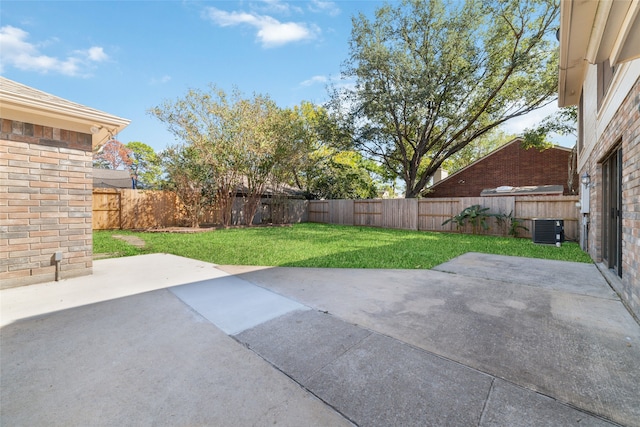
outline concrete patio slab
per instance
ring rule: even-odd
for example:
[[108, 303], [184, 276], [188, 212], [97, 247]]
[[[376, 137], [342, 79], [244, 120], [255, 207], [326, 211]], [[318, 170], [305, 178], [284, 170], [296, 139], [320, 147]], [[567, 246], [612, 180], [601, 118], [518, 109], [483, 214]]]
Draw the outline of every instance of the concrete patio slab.
[[172, 292], [187, 304], [226, 333], [232, 335], [267, 321], [295, 310], [307, 310], [308, 307], [250, 283], [232, 276], [201, 281], [171, 288]]
[[[376, 270], [222, 267], [170, 255], [159, 254], [94, 262], [94, 276], [0, 291], [1, 341], [0, 378], [2, 382], [0, 417], [1, 425], [303, 425], [390, 425], [583, 425], [606, 426], [611, 421], [630, 427], [640, 427], [640, 328], [618, 300], [597, 289], [598, 283], [581, 288], [565, 282], [539, 285], [519, 281], [531, 272], [516, 267], [532, 262], [525, 258], [513, 259], [513, 281], [483, 279], [470, 275], [418, 270]], [[271, 313], [260, 317], [235, 330], [244, 313]], [[564, 262], [563, 275], [571, 276], [582, 266]], [[283, 311], [265, 309], [263, 301], [288, 307]], [[231, 338], [214, 321], [231, 331], [242, 330]], [[495, 258], [496, 266], [506, 261], [501, 257]]]
[[321, 370], [309, 380], [307, 388], [361, 426], [463, 426], [478, 425], [491, 384], [491, 377], [409, 346], [395, 339], [377, 334], [373, 334], [347, 353]]
[[513, 284], [520, 284], [604, 298], [617, 299], [616, 293], [611, 289], [594, 264], [590, 263], [571, 263], [570, 273], [568, 273], [567, 262], [542, 259], [527, 258], [525, 263], [521, 257], [506, 256], [469, 252], [437, 266], [433, 270], [457, 274], [475, 278], [481, 278], [505, 282]]
[[220, 270], [213, 264], [166, 254], [152, 254], [148, 255], [107, 259], [94, 262], [93, 274], [88, 276], [2, 290], [2, 297], [0, 301], [0, 326], [18, 320], [94, 303], [203, 280], [229, 276], [229, 274]]
[[[277, 268], [265, 269], [220, 266], [221, 269], [319, 310], [326, 311], [346, 321], [386, 335], [528, 389], [550, 396], [559, 401], [624, 425], [640, 426], [640, 344], [640, 328], [626, 310], [620, 301], [609, 297], [595, 297], [593, 287], [584, 292], [571, 286], [572, 292], [545, 286], [522, 285], [521, 278], [530, 274], [526, 269], [512, 268], [513, 283], [434, 271], [414, 270], [332, 270], [297, 268]], [[565, 263], [565, 275], [571, 275], [580, 265]], [[518, 258], [511, 263], [527, 265], [531, 259]], [[562, 283], [556, 288], [566, 289]]]
[[2, 326], [0, 372], [2, 378], [0, 424], [8, 426], [116, 426], [120, 425], [153, 426], [224, 426], [273, 425], [299, 426], [302, 420], [309, 425], [351, 425], [345, 418], [189, 308], [166, 289], [60, 311]]
[[296, 381], [302, 384], [310, 377], [371, 334], [371, 332], [340, 320], [332, 316], [315, 311], [293, 312], [260, 325], [237, 335], [236, 339], [246, 345]]
[[[477, 425], [492, 382], [491, 377], [411, 347], [391, 338], [376, 334], [317, 311], [295, 312], [258, 326], [237, 336], [238, 340], [246, 344], [253, 350], [345, 415], [357, 425], [403, 425], [408, 426]], [[322, 349], [319, 356], [316, 349]]]
[[553, 399], [530, 391], [501, 380], [496, 379], [493, 384], [480, 425], [484, 427], [528, 427], [532, 426], [543, 427], [569, 426], [592, 427], [614, 427], [612, 423], [577, 410], [566, 405], [562, 405]]
[[293, 312], [255, 327], [236, 336], [238, 340], [346, 416], [357, 425], [377, 425], [436, 426], [447, 425], [510, 426], [549, 426], [566, 425], [613, 426], [613, 424], [560, 403], [551, 398], [506, 382], [398, 341], [347, 323], [328, 314], [315, 311]]

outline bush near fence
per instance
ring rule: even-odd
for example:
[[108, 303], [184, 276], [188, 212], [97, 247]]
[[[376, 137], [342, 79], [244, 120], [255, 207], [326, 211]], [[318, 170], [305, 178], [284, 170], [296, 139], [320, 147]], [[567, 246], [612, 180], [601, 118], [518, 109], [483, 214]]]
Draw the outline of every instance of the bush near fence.
[[[468, 233], [472, 232], [470, 224], [458, 230], [454, 223], [442, 224], [447, 220], [456, 215], [469, 206], [478, 205], [489, 208], [489, 212], [495, 214], [512, 214], [514, 218], [520, 218], [521, 222], [530, 231], [520, 230], [519, 236], [530, 238], [533, 219], [538, 218], [564, 220], [565, 239], [570, 240], [578, 240], [579, 209], [576, 205], [579, 196], [508, 196], [504, 197], [477, 197], [371, 200], [325, 200], [309, 202], [309, 222], [376, 227], [428, 231]], [[508, 230], [500, 226], [495, 218], [488, 218], [489, 230], [479, 230], [477, 234], [498, 235], [507, 235]]]

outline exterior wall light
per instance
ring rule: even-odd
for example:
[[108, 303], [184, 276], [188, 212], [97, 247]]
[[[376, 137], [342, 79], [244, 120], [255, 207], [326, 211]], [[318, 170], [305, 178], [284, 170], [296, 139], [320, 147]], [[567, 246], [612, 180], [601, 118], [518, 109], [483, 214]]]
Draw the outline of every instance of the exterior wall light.
[[581, 183], [586, 186], [589, 186], [590, 182], [591, 182], [590, 177], [590, 175], [585, 171], [583, 175], [581, 177]]

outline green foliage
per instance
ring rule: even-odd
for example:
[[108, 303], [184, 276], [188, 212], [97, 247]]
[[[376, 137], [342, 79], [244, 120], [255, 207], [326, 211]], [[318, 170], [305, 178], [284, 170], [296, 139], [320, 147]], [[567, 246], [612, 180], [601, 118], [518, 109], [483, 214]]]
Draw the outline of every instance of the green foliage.
[[522, 220], [513, 216], [513, 211], [510, 211], [509, 214], [501, 213], [492, 215], [495, 217], [498, 224], [500, 228], [506, 231], [505, 233], [512, 237], [519, 237], [520, 230], [528, 231], [529, 230], [526, 226], [522, 225]]
[[487, 219], [493, 215], [488, 212], [490, 208], [484, 208], [480, 205], [473, 205], [464, 209], [458, 214], [443, 222], [442, 225], [445, 225], [449, 223], [454, 223], [458, 229], [462, 228], [468, 224], [471, 224], [472, 228], [472, 233], [476, 235], [479, 225], [484, 230], [488, 230], [489, 226], [487, 223]]
[[356, 80], [354, 88], [333, 92], [331, 110], [343, 134], [351, 137], [355, 147], [369, 157], [378, 161], [393, 174], [405, 182], [407, 197], [417, 197], [443, 162], [509, 119], [523, 115], [552, 102], [557, 91], [557, 51], [554, 39], [559, 8], [555, 0], [469, 0], [462, 2], [445, 2], [438, 0], [405, 0], [398, 4], [388, 4], [378, 9], [373, 22], [363, 15], [353, 19], [350, 53], [343, 74]]
[[442, 225], [450, 223], [455, 223], [457, 229], [464, 228], [467, 224], [471, 224], [473, 234], [477, 234], [479, 226], [485, 231], [490, 228], [487, 220], [492, 217], [495, 218], [498, 225], [503, 231], [504, 235], [509, 235], [513, 237], [518, 237], [520, 229], [528, 231], [528, 228], [522, 224], [521, 220], [513, 216], [513, 210], [509, 214], [501, 213], [493, 213], [489, 212], [490, 208], [486, 208], [479, 205], [473, 205], [464, 209], [458, 214], [443, 222]]
[[159, 189], [162, 185], [162, 175], [161, 158], [150, 146], [141, 142], [133, 141], [125, 145], [129, 152], [129, 157], [131, 161], [129, 168], [137, 177], [143, 188], [150, 189]]
[[576, 135], [577, 109], [574, 105], [561, 109], [552, 115], [547, 117], [536, 127], [525, 129], [523, 140], [522, 147], [526, 149], [534, 148], [542, 151], [553, 146], [553, 144], [549, 139], [549, 134], [568, 135]]
[[[561, 248], [547, 245], [536, 245], [529, 239], [516, 239], [504, 237], [427, 232], [305, 223], [287, 227], [258, 227], [239, 229], [227, 229], [191, 234], [165, 233], [130, 233], [145, 240], [145, 249], [135, 249], [137, 253], [168, 253], [218, 264], [334, 268], [383, 268], [428, 269], [468, 252], [475, 252], [591, 263], [589, 256], [575, 243], [564, 243]], [[110, 234], [123, 234], [123, 232], [95, 231], [94, 242], [110, 239]], [[101, 253], [101, 245], [96, 244], [96, 253]]]
[[306, 191], [310, 198], [317, 199], [356, 199], [373, 198], [377, 196], [377, 187], [372, 177], [375, 166], [365, 159], [357, 151], [338, 151], [324, 147], [311, 154], [310, 158], [318, 159], [308, 166], [306, 171], [307, 185]]
[[217, 189], [217, 184], [214, 172], [204, 161], [197, 149], [191, 145], [177, 145], [166, 149], [161, 155], [163, 165], [167, 175], [167, 180], [164, 188], [174, 191], [182, 203], [186, 211], [190, 226], [198, 227], [205, 209], [213, 204]]
[[309, 199], [356, 199], [376, 197], [378, 189], [375, 177], [380, 171], [379, 165], [365, 158], [357, 151], [344, 149], [344, 136], [339, 134], [334, 122], [331, 121], [325, 109], [304, 101], [300, 106], [295, 106], [291, 113], [297, 121], [298, 130], [297, 135], [304, 141], [298, 145], [299, 149], [292, 153], [288, 165], [290, 169], [289, 181], [304, 192]]
[[[268, 96], [254, 95], [247, 99], [236, 89], [229, 95], [212, 84], [207, 91], [192, 89], [182, 98], [165, 103], [150, 110], [150, 113], [166, 124], [169, 130], [191, 150], [190, 158], [198, 161], [191, 164], [208, 169], [208, 176], [198, 173], [190, 176], [189, 180], [194, 183], [193, 178], [200, 177], [213, 180], [215, 189], [215, 203], [221, 215], [222, 224], [231, 224], [231, 211], [238, 188], [242, 188], [245, 199], [244, 221], [250, 225], [258, 206], [260, 197], [268, 185], [275, 187], [283, 178], [288, 162], [297, 159], [297, 151], [304, 151], [304, 139], [301, 135], [298, 120], [290, 111], [279, 109]], [[208, 183], [200, 183], [203, 188], [208, 187]], [[174, 177], [180, 171], [174, 170]]]
[[[572, 135], [577, 136], [576, 126], [577, 122], [577, 107], [572, 106], [561, 109], [552, 115], [545, 118], [537, 127], [526, 129], [524, 133], [522, 147], [526, 149], [534, 148], [542, 151], [553, 146], [553, 144], [549, 138], [550, 134], [567, 135]], [[575, 144], [568, 162], [567, 188], [571, 194], [575, 194], [577, 191], [575, 180], [577, 165], [577, 148]]]

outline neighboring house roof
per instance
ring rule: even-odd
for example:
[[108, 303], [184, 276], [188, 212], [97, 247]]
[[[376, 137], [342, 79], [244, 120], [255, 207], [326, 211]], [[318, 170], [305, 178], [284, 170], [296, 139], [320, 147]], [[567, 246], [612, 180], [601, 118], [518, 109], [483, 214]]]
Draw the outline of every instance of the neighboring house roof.
[[107, 188], [132, 189], [132, 179], [128, 170], [118, 170], [94, 168], [93, 171], [93, 188]]
[[567, 186], [569, 167], [568, 163], [572, 149], [557, 146], [541, 151], [534, 148], [528, 150], [521, 147], [522, 141], [520, 137], [513, 140], [431, 186], [425, 197], [479, 197], [484, 190], [506, 186], [517, 187], [543, 187], [551, 185], [563, 187], [563, 193], [569, 193]]
[[[304, 192], [298, 189], [285, 184], [275, 184], [270, 182], [267, 183], [263, 192], [262, 197], [286, 196], [290, 198], [304, 198]], [[248, 188], [247, 177], [242, 177], [242, 183], [236, 187], [236, 196], [242, 196], [248, 194]]]
[[92, 144], [95, 148], [106, 142], [128, 125], [130, 121], [44, 92], [16, 82], [0, 76], [0, 117], [7, 119], [66, 129], [92, 135]]
[[609, 1], [589, 0], [585, 1], [561, 0], [561, 21], [559, 33], [559, 92], [558, 105], [562, 107], [578, 104], [588, 64], [598, 64], [608, 59], [612, 66], [640, 57], [640, 1], [622, 0]]

